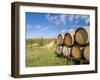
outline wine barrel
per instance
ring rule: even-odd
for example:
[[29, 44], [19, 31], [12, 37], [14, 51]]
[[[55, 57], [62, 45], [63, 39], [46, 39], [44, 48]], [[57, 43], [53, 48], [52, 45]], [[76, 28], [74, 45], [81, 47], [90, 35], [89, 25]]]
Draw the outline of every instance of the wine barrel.
[[90, 28], [86, 26], [86, 27], [83, 28], [86, 30], [86, 31], [88, 35], [88, 38], [86, 42], [86, 45], [89, 45], [90, 39]]
[[70, 48], [66, 47], [68, 46], [63, 46], [62, 51], [64, 57], [68, 58], [70, 55]]
[[73, 37], [70, 33], [66, 33], [64, 36], [64, 44], [69, 47], [72, 47], [74, 43], [74, 41]]
[[72, 59], [76, 61], [81, 59], [81, 56], [82, 54], [80, 46], [76, 45], [74, 45], [71, 49], [70, 54], [72, 58]]
[[62, 54], [62, 46], [58, 45], [56, 47], [56, 52], [57, 56], [61, 56]]
[[87, 44], [88, 36], [88, 35], [87, 31], [83, 28], [78, 28], [75, 33], [74, 39], [75, 41], [78, 45], [82, 46]]
[[63, 43], [63, 37], [60, 33], [57, 38], [57, 45], [62, 45]]
[[83, 63], [89, 63], [90, 57], [90, 48], [88, 44], [86, 47], [84, 47], [82, 51]]

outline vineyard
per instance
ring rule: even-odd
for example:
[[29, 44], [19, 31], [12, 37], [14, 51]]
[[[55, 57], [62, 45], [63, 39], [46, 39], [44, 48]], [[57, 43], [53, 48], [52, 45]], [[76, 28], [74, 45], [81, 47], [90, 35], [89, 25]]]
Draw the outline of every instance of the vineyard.
[[31, 47], [35, 46], [42, 47], [48, 44], [52, 41], [54, 41], [54, 44], [56, 44], [56, 39], [50, 39], [40, 38], [38, 39], [27, 39], [26, 41], [26, 45], [27, 47]]

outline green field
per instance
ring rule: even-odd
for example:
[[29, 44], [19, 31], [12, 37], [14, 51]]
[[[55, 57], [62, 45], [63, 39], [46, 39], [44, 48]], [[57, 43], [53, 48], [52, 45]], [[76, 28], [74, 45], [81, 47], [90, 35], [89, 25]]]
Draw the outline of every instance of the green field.
[[56, 44], [57, 44], [55, 39], [47, 39], [39, 38], [41, 39], [36, 39], [26, 40], [26, 57], [25, 55], [26, 62], [26, 67], [30, 67], [43, 66], [55, 66], [66, 65], [70, 65], [75, 64], [73, 62], [69, 60], [65, 60], [65, 58], [61, 57], [57, 57], [55, 50]]
[[55, 51], [51, 49], [41, 48], [37, 47], [39, 48], [27, 48], [26, 53], [26, 67], [40, 66], [50, 66], [63, 65], [67, 64], [67, 62], [62, 58], [56, 56]]
[[31, 42], [32, 43], [30, 46], [29, 42], [30, 44], [30, 40], [27, 41], [26, 50], [26, 67], [30, 67], [41, 66], [51, 66], [66, 65], [67, 63], [66, 59], [65, 61], [64, 58], [60, 57], [57, 57], [56, 53], [55, 55], [55, 41], [53, 40], [46, 40], [48, 39], [43, 40], [42, 39], [42, 43], [46, 42], [45, 43], [44, 45], [38, 44], [40, 45], [35, 45], [40, 42], [41, 42], [41, 40], [37, 39], [39, 40], [33, 40], [33, 43], [31, 39]]

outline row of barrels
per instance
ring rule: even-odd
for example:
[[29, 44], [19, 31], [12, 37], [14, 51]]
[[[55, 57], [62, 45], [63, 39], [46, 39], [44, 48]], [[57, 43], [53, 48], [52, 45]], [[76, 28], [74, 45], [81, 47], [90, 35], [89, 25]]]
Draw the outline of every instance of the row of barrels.
[[89, 62], [89, 52], [90, 54], [89, 50], [90, 46], [89, 48], [89, 31], [88, 31], [84, 28], [78, 28], [77, 30], [70, 33], [67, 33], [64, 35], [64, 39], [63, 37], [60, 33], [58, 36], [57, 41], [56, 52], [57, 56], [64, 56], [62, 57], [69, 59], [67, 60], [72, 60], [76, 63], [74, 64], [77, 64], [77, 62], [85, 64], [88, 64]]

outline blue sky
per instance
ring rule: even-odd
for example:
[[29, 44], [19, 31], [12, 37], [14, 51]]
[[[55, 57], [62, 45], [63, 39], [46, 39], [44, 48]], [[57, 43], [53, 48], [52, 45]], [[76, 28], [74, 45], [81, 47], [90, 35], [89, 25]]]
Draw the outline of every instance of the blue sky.
[[80, 27], [89, 26], [90, 22], [90, 16], [88, 15], [72, 14], [60, 14], [44, 13], [40, 13], [26, 12], [26, 38], [42, 38], [40, 37], [47, 38], [54, 38], [59, 34], [65, 34], [67, 32], [71, 31]]

